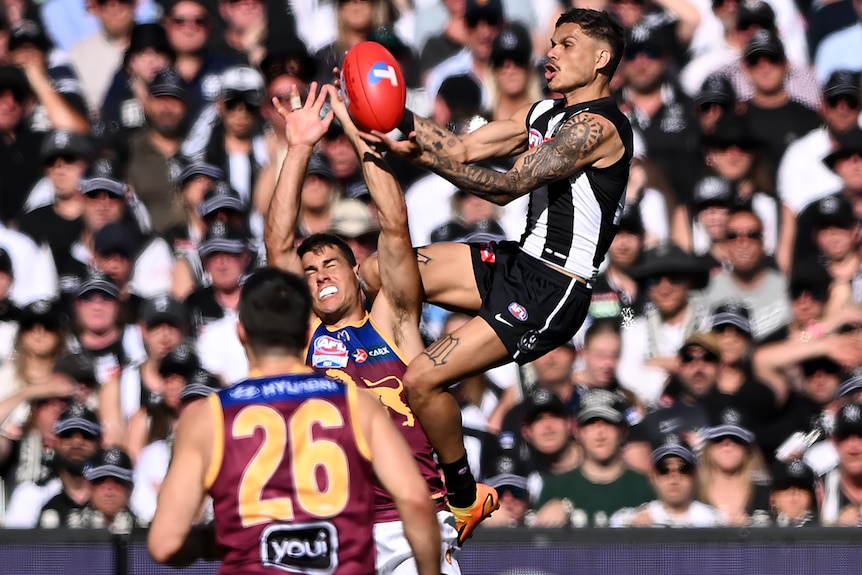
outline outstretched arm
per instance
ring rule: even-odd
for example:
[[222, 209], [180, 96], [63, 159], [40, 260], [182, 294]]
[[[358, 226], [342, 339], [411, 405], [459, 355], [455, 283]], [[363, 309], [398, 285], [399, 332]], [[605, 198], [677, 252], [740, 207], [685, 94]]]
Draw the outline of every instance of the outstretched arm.
[[422, 287], [418, 266], [411, 242], [408, 225], [406, 204], [402, 190], [393, 173], [381, 154], [360, 137], [360, 132], [351, 119], [344, 103], [333, 86], [329, 88], [332, 108], [360, 159], [364, 178], [377, 210], [380, 227], [378, 246], [379, 273], [382, 284], [381, 290], [373, 305], [371, 313], [374, 319], [384, 325], [400, 348], [407, 354], [418, 354], [424, 347], [417, 327], [421, 313]]
[[492, 169], [471, 165], [460, 164], [425, 147], [416, 161], [444, 177], [463, 190], [499, 205], [503, 205], [541, 186], [570, 176], [590, 164], [597, 163], [606, 158], [611, 159], [608, 165], [620, 158], [624, 152], [624, 147], [612, 123], [602, 116], [583, 112], [570, 119], [554, 138], [523, 154], [507, 172], [498, 172]]
[[[331, 111], [321, 120], [320, 113], [328, 93], [323, 89], [318, 95], [316, 82], [311, 84], [305, 104], [293, 111], [286, 110], [278, 99], [273, 99], [273, 104], [277, 112], [284, 118], [289, 150], [284, 160], [266, 216], [264, 239], [267, 251], [268, 265], [303, 276], [302, 265], [295, 248], [297, 219], [299, 215], [301, 190], [309, 160], [313, 152], [313, 148], [326, 132], [333, 117]], [[294, 85], [291, 100], [298, 97], [298, 92]]]

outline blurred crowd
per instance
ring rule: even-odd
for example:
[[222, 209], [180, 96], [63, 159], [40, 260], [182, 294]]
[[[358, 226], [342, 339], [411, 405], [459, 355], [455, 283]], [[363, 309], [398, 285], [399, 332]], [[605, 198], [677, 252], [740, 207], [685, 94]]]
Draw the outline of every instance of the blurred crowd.
[[[288, 145], [274, 104], [315, 81], [330, 82], [344, 52], [361, 41], [376, 40], [395, 54], [405, 72], [409, 107], [457, 133], [467, 133], [547, 96], [543, 62], [557, 15], [573, 6], [609, 10], [627, 29], [627, 47], [612, 87], [636, 131], [636, 149], [620, 228], [594, 286], [589, 319], [573, 341], [525, 367], [504, 366], [460, 382], [452, 390], [461, 404], [471, 470], [501, 493], [502, 508], [484, 523], [496, 527], [862, 525], [862, 140], [859, 73], [862, 69], [862, 0], [269, 0], [0, 0], [0, 524], [10, 528], [107, 527], [119, 532], [149, 522], [170, 457], [173, 425], [185, 405], [247, 376], [247, 364], [234, 327], [242, 278], [266, 261], [262, 224]], [[376, 249], [378, 225], [356, 156], [336, 123], [315, 152], [302, 187], [298, 237], [326, 230], [346, 239], [360, 263]], [[517, 239], [523, 230], [529, 196], [499, 208], [397, 158], [389, 158], [406, 194], [412, 243]], [[421, 325], [430, 340], [461, 326], [468, 318], [428, 306]]]

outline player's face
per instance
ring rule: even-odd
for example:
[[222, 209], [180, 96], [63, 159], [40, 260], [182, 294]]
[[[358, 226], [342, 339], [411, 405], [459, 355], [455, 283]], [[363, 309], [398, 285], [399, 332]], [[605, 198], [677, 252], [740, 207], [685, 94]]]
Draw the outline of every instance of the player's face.
[[657, 463], [653, 471], [653, 483], [658, 499], [667, 505], [676, 508], [681, 507], [693, 501], [695, 483], [694, 476], [694, 466], [685, 462], [681, 458], [671, 456], [663, 459]]
[[608, 464], [619, 456], [623, 433], [620, 427], [604, 420], [597, 419], [580, 425], [578, 436], [586, 457], [597, 463]]
[[565, 93], [587, 85], [595, 79], [601, 51], [604, 47], [582, 32], [578, 24], [566, 23], [556, 28], [551, 41], [551, 47], [547, 54], [549, 61], [545, 68], [545, 76], [550, 91]]
[[302, 256], [302, 262], [308, 284], [312, 297], [312, 304], [314, 312], [328, 323], [338, 321], [361, 305], [359, 294], [358, 266], [353, 268], [338, 249], [333, 246], [323, 246], [317, 253], [311, 251]]

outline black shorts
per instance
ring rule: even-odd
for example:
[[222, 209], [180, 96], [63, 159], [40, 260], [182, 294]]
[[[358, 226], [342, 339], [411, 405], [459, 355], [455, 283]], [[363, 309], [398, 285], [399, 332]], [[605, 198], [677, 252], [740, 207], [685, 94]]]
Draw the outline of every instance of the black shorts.
[[475, 280], [482, 302], [478, 315], [490, 325], [518, 364], [528, 363], [570, 340], [580, 328], [586, 318], [591, 299], [591, 289], [576, 279], [553, 269], [521, 251], [517, 242], [508, 241], [492, 244], [470, 243]]

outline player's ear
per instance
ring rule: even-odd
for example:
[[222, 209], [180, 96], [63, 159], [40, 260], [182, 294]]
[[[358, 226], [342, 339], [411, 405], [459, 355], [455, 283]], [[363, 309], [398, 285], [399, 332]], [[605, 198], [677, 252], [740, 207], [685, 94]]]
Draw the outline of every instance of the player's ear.
[[244, 326], [239, 320], [236, 324], [236, 327], [238, 338], [243, 348], [246, 348], [247, 340], [247, 334]]
[[605, 47], [600, 47], [597, 52], [596, 66], [596, 70], [602, 70], [610, 63], [611, 59], [611, 52], [609, 48]]

